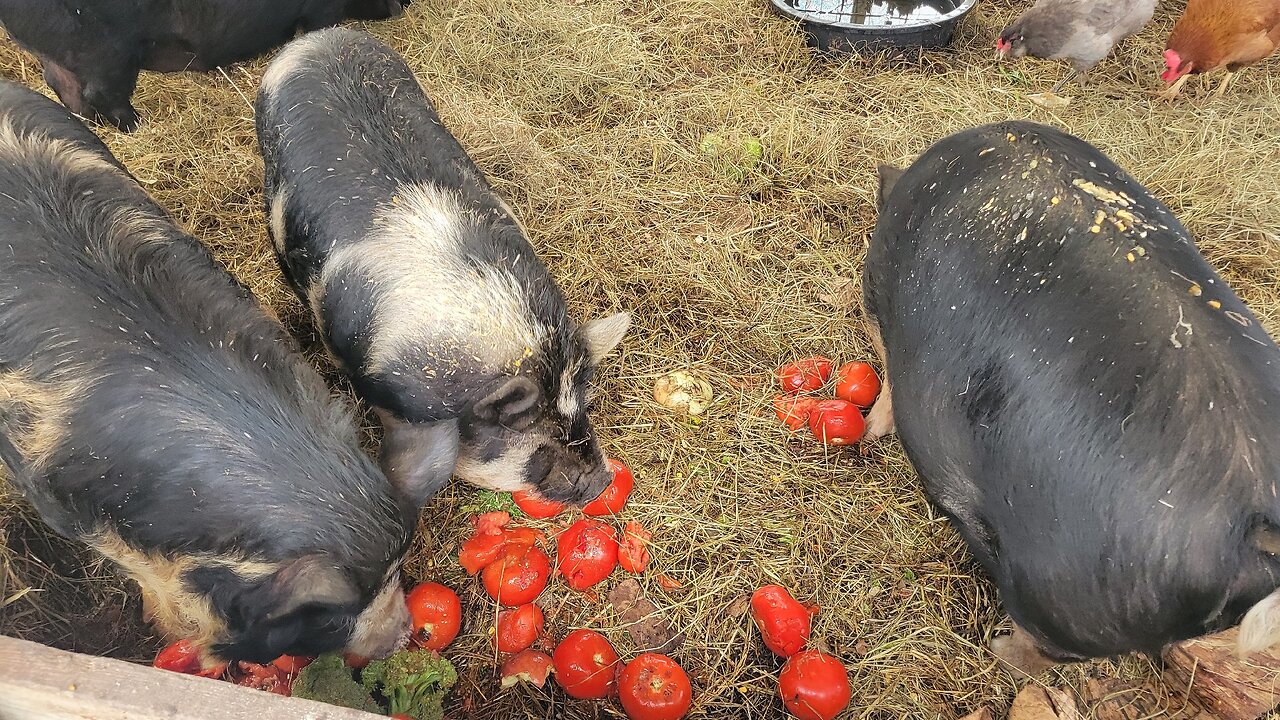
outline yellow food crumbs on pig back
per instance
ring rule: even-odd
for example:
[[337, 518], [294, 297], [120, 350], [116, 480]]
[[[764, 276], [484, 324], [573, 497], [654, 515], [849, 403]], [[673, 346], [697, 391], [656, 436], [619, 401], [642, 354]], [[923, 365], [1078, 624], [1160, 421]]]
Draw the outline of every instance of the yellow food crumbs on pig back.
[[1030, 161], [1029, 166], [1030, 169], [1034, 169], [1038, 167], [1039, 161], [1035, 159], [1034, 159]]
[[982, 149], [977, 156], [982, 157], [994, 151], [996, 149], [993, 147]]
[[1202, 289], [1200, 285], [1193, 283], [1190, 287], [1188, 291], [1190, 295], [1195, 296], [1200, 296], [1202, 293]]
[[1059, 196], [1054, 196], [1051, 200], [1051, 205], [1057, 206], [1056, 205], [1060, 204], [1061, 200]]
[[1135, 256], [1133, 252], [1129, 252], [1126, 256], [1127, 262], [1131, 263], [1135, 262]]
[[1017, 141], [1018, 137], [1014, 134], [1010, 132], [1010, 133], [1007, 134], [1007, 139], [1010, 143], [1015, 142]]
[[1119, 205], [1127, 207], [1131, 204], [1128, 198], [1121, 194], [1080, 178], [1072, 180], [1072, 185], [1078, 188], [1097, 199], [1107, 203]]
[[1208, 305], [1214, 309], [1220, 309], [1222, 305], [1220, 301], [1214, 300], [1208, 301]]

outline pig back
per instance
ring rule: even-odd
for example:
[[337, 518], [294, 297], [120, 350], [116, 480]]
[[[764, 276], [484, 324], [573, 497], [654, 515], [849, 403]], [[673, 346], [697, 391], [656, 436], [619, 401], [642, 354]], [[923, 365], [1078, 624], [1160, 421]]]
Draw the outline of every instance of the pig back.
[[1231, 622], [1272, 588], [1271, 563], [1248, 542], [1251, 528], [1276, 521], [1276, 462], [1268, 440], [1280, 400], [1274, 376], [1278, 349], [1243, 303], [1200, 255], [1186, 230], [1157, 199], [1094, 148], [1057, 130], [1028, 123], [1002, 123], [957, 134], [932, 147], [902, 176], [887, 199], [869, 250], [866, 297], [885, 341], [898, 433], [930, 496], [947, 511], [997, 584], [1013, 617], [1065, 652], [1094, 656], [1153, 647]]

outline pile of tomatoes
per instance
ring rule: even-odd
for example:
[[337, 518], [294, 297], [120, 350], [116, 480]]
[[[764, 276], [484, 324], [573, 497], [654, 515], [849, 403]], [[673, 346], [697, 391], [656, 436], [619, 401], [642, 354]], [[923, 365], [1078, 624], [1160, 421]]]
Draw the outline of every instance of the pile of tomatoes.
[[880, 392], [880, 381], [872, 366], [864, 362], [853, 362], [840, 366], [835, 373], [834, 398], [823, 398], [812, 395], [827, 385], [832, 378], [833, 361], [820, 355], [795, 361], [781, 367], [775, 373], [784, 392], [774, 397], [773, 404], [776, 415], [791, 431], [797, 431], [806, 426], [819, 441], [833, 445], [848, 445], [856, 443], [862, 436], [866, 426], [860, 409], [871, 407]]
[[179, 640], [162, 649], [153, 662], [154, 667], [190, 675], [229, 681], [242, 686], [290, 697], [293, 680], [299, 671], [315, 658], [309, 657], [284, 655], [265, 665], [241, 661], [232, 666], [222, 663], [207, 668], [203, 666], [200, 648], [187, 640]]
[[[510, 513], [493, 511], [472, 517], [473, 535], [463, 543], [458, 560], [468, 574], [479, 574], [486, 593], [505, 609], [499, 612], [494, 635], [496, 649], [504, 655], [501, 685], [508, 688], [525, 681], [542, 688], [553, 671], [558, 684], [573, 698], [602, 699], [615, 696], [632, 720], [675, 720], [689, 711], [692, 693], [688, 676], [672, 658], [654, 653], [642, 653], [625, 665], [604, 635], [589, 629], [572, 630], [549, 654], [536, 646], [544, 639], [545, 619], [542, 609], [534, 602], [546, 587], [553, 573], [546, 535], [539, 529], [511, 526]], [[624, 507], [634, 487], [634, 475], [622, 462], [608, 459], [615, 478], [602, 494], [583, 508], [585, 516], [555, 536], [555, 571], [573, 591], [588, 592], [620, 566], [629, 573], [643, 573], [649, 566], [651, 534], [636, 522], [626, 522], [620, 532], [599, 517], [616, 515]], [[563, 504], [547, 501], [533, 494], [517, 492], [512, 499], [525, 514], [534, 519], [551, 519], [567, 509]]]
[[844, 665], [837, 659], [816, 649], [806, 649], [811, 633], [811, 617], [818, 613], [818, 607], [802, 605], [783, 586], [767, 585], [756, 590], [750, 599], [751, 614], [766, 646], [778, 656], [786, 659], [779, 675], [779, 693], [787, 710], [801, 720], [832, 720], [849, 705], [851, 690]]

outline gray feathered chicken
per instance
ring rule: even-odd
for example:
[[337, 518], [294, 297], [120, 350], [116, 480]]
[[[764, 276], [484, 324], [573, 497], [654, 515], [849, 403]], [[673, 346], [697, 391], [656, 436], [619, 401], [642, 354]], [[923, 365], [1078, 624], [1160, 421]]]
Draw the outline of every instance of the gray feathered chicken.
[[999, 56], [1017, 58], [1026, 55], [1049, 60], [1068, 59], [1074, 70], [1055, 85], [1050, 92], [1055, 93], [1069, 80], [1079, 75], [1081, 84], [1086, 81], [1089, 71], [1110, 53], [1116, 44], [1141, 30], [1152, 18], [1157, 0], [1039, 0], [1002, 31], [997, 43]]

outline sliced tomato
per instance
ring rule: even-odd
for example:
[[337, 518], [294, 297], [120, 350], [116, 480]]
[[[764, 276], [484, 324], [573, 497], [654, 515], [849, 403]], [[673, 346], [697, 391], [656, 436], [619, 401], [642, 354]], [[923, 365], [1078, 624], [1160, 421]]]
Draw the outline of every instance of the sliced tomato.
[[541, 651], [530, 649], [526, 649], [505, 660], [501, 667], [501, 687], [510, 687], [522, 682], [528, 682], [539, 688], [543, 687], [553, 668], [553, 660], [551, 656]]
[[273, 664], [261, 665], [244, 661], [237, 662], [238, 671], [235, 675], [234, 683], [241, 686], [269, 692], [287, 697], [291, 695], [291, 681], [288, 673]]
[[625, 571], [633, 573], [643, 573], [648, 566], [651, 558], [647, 547], [653, 536], [639, 524], [634, 522], [628, 522], [624, 527], [619, 545], [619, 563]]
[[464, 542], [459, 553], [459, 562], [463, 568], [469, 575], [473, 575], [499, 558], [506, 544], [506, 539], [504, 533], [490, 534], [477, 533]]
[[773, 404], [777, 416], [791, 431], [796, 431], [808, 425], [810, 415], [818, 399], [813, 397], [782, 394], [774, 397]]
[[495, 511], [476, 515], [471, 518], [471, 522], [475, 530], [475, 534], [489, 534], [494, 535], [499, 534], [504, 530], [511, 520], [510, 514], [504, 511]]

